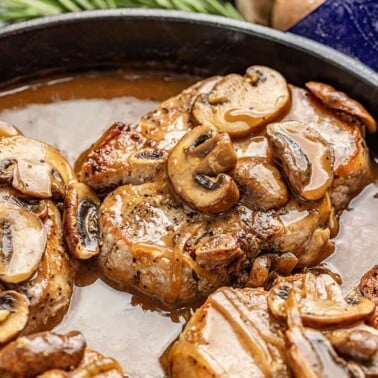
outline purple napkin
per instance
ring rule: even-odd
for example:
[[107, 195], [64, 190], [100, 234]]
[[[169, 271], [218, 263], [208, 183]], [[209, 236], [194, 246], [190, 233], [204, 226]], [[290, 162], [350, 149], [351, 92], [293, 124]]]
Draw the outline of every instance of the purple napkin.
[[312, 39], [336, 49], [358, 59], [378, 73], [378, 0], [326, 0], [325, 2], [291, 28], [289, 31]]

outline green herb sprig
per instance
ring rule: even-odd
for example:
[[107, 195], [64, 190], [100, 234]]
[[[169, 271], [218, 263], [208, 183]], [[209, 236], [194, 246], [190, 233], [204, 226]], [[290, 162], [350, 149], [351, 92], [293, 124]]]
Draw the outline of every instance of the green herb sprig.
[[7, 22], [14, 22], [47, 16], [56, 15], [63, 13], [99, 9], [132, 8], [142, 7], [152, 9], [156, 8], [187, 11], [211, 14], [219, 15], [236, 19], [244, 19], [230, 2], [218, 0], [0, 0], [0, 20]]

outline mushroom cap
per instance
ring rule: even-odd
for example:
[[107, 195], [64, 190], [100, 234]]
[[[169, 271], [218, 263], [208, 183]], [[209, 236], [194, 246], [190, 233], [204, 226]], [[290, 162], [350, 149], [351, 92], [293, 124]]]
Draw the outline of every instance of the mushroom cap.
[[176, 193], [187, 203], [192, 207], [204, 212], [215, 213], [226, 211], [236, 204], [239, 198], [239, 191], [236, 184], [232, 178], [224, 173], [233, 169], [236, 164], [237, 158], [228, 134], [219, 132], [216, 128], [204, 125], [196, 127], [187, 133], [183, 137], [169, 155], [167, 165], [167, 170], [170, 181]]
[[68, 185], [64, 204], [63, 225], [65, 238], [72, 254], [79, 259], [89, 259], [99, 253], [99, 239], [98, 210], [100, 205], [100, 201], [93, 191], [84, 183], [73, 182]]
[[2, 225], [1, 229], [3, 241], [0, 252], [2, 258], [0, 265], [0, 280], [9, 283], [19, 283], [25, 281], [32, 276], [38, 267], [46, 246], [47, 238], [47, 234], [42, 222], [36, 215], [25, 209], [10, 203], [0, 203], [0, 221]]
[[17, 191], [10, 187], [0, 187], [0, 203], [7, 202], [23, 208], [33, 213], [42, 220], [46, 218], [48, 210], [47, 208], [47, 204], [45, 200], [41, 199], [32, 198], [21, 193]]
[[268, 299], [269, 309], [274, 317], [282, 320], [286, 319], [288, 311], [288, 297], [291, 292], [295, 297], [300, 315], [304, 325], [316, 328], [325, 328], [338, 325], [346, 325], [367, 319], [375, 308], [375, 304], [370, 300], [363, 298], [353, 298], [353, 300], [347, 302], [343, 296], [340, 287], [332, 277], [326, 274], [320, 274], [318, 277], [311, 273], [306, 273], [284, 278], [277, 279], [270, 291]]
[[60, 196], [64, 195], [65, 187], [71, 180], [76, 179], [76, 175], [71, 167], [64, 157], [54, 148], [47, 144], [18, 135], [5, 138], [0, 138], [0, 164], [6, 164], [8, 174], [5, 179], [17, 190], [27, 195], [38, 198], [50, 198], [55, 194]]
[[325, 335], [337, 352], [344, 356], [347, 356], [357, 361], [368, 362], [378, 358], [378, 331], [373, 328], [360, 323], [359, 325], [351, 327], [332, 330], [325, 332]]
[[86, 349], [82, 360], [78, 367], [72, 371], [68, 372], [67, 371], [55, 369], [47, 371], [41, 375], [38, 376], [38, 378], [83, 378], [81, 377], [90, 378], [125, 378], [121, 367], [118, 362], [111, 358], [103, 356], [103, 355], [93, 350]]
[[1, 346], [17, 337], [25, 327], [28, 321], [29, 311], [29, 304], [26, 297], [18, 292], [9, 290], [0, 292], [0, 346]]
[[241, 203], [252, 209], [269, 210], [285, 206], [289, 199], [289, 194], [285, 182], [278, 169], [271, 163], [269, 159], [261, 157], [245, 157], [239, 158], [235, 168], [232, 172], [232, 176], [240, 188], [241, 194]]
[[85, 351], [86, 343], [82, 334], [76, 330], [62, 335], [51, 332], [44, 332], [38, 333], [28, 336], [21, 337], [5, 346], [0, 352], [0, 372], [5, 372], [16, 378], [23, 378], [34, 377], [48, 370], [54, 369], [71, 370], [77, 367], [82, 360]]
[[215, 84], [210, 92], [198, 96], [192, 107], [192, 115], [198, 124], [213, 125], [220, 131], [229, 133], [231, 137], [243, 137], [259, 129], [276, 118], [287, 110], [290, 104], [290, 94], [286, 81], [282, 75], [273, 69], [263, 66], [252, 66], [247, 69], [245, 77], [235, 74], [229, 74]]
[[[288, 329], [285, 334], [286, 343], [287, 359], [288, 364], [293, 372], [295, 377], [312, 378], [324, 378], [332, 376], [337, 377], [364, 377], [363, 371], [357, 366], [351, 366], [338, 356], [327, 338], [318, 330], [303, 327], [298, 302], [294, 293], [290, 292], [288, 296]], [[351, 369], [359, 374], [351, 374]]]
[[275, 158], [281, 162], [286, 176], [291, 186], [296, 193], [304, 199], [313, 201], [321, 199], [325, 194], [332, 184], [334, 176], [333, 169], [333, 154], [328, 144], [315, 129], [299, 121], [285, 121], [287, 122], [273, 123], [267, 126], [267, 136]]

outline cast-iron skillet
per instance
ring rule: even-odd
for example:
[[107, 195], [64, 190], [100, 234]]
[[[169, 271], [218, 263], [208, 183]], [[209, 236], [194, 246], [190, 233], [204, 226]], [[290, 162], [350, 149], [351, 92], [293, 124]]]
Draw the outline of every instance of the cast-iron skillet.
[[270, 66], [280, 71], [291, 83], [302, 85], [308, 80], [317, 80], [329, 83], [344, 91], [361, 102], [378, 118], [378, 74], [356, 61], [336, 51], [301, 37], [279, 32], [265, 27], [219, 17], [172, 11], [132, 9], [126, 10], [94, 11], [65, 15], [32, 21], [6, 27], [0, 30], [0, 88], [43, 76], [91, 69], [108, 68], [127, 66], [148, 66], [204, 75], [221, 74], [229, 72], [243, 72], [246, 67], [253, 64], [261, 64]]

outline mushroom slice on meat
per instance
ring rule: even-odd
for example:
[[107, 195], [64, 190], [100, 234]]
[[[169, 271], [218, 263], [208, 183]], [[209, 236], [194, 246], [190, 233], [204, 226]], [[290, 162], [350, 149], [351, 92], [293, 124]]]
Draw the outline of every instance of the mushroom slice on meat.
[[243, 377], [252, 375], [254, 377], [287, 377], [291, 376], [286, 363], [285, 346], [283, 328], [274, 318], [269, 315], [267, 308], [267, 292], [261, 289], [242, 289], [222, 288], [208, 297], [207, 301], [197, 310], [185, 327], [179, 338], [170, 349], [167, 354], [167, 363], [170, 374], [174, 377]]
[[357, 297], [352, 300], [348, 301], [343, 297], [340, 286], [334, 280], [331, 276], [324, 274], [317, 276], [311, 273], [299, 274], [289, 277], [277, 279], [270, 291], [268, 301], [269, 309], [275, 318], [282, 319], [286, 319], [288, 311], [288, 296], [292, 292], [297, 302], [298, 309], [304, 325], [321, 329], [333, 326], [341, 326], [346, 325], [367, 319], [371, 315], [375, 308], [375, 304], [371, 301], [367, 299]]
[[5, 203], [10, 203], [19, 207], [22, 207], [36, 215], [36, 216], [42, 220], [47, 216], [48, 211], [46, 201], [41, 199], [32, 198], [21, 193], [17, 191], [10, 187], [0, 187], [0, 203], [7, 202]]
[[340, 211], [346, 207], [349, 201], [373, 179], [372, 171], [370, 162], [369, 151], [361, 131], [359, 127], [339, 117], [333, 112], [321, 104], [311, 93], [304, 89], [292, 86], [289, 86], [291, 91], [292, 105], [289, 112], [285, 116], [283, 120], [291, 121], [295, 120], [303, 122], [317, 131], [329, 145], [334, 155], [334, 162], [333, 166], [334, 174], [334, 179], [329, 192], [332, 204], [336, 211]]
[[378, 358], [378, 331], [371, 327], [364, 325], [358, 325], [353, 327], [331, 330], [324, 333], [335, 349], [340, 355], [350, 358], [355, 361], [367, 363], [373, 361], [373, 359]]
[[[345, 93], [337, 90], [333, 87], [324, 83], [311, 81], [306, 83], [306, 86], [317, 99], [327, 107], [338, 112], [340, 115], [349, 117], [356, 118], [363, 124], [365, 125], [369, 133], [375, 133], [377, 130], [377, 123], [368, 111], [358, 102], [350, 97]], [[351, 121], [348, 118], [347, 121]]]
[[53, 369], [72, 370], [78, 367], [83, 358], [86, 345], [85, 340], [81, 332], [73, 331], [62, 335], [51, 332], [44, 332], [18, 338], [0, 350], [0, 373], [8, 374], [13, 378], [23, 378], [34, 377], [49, 370]]
[[252, 209], [268, 210], [285, 206], [289, 199], [289, 194], [285, 183], [278, 169], [267, 158], [257, 157], [246, 157], [238, 159], [236, 167], [231, 174], [240, 189], [241, 195], [241, 203]]
[[14, 291], [2, 291], [0, 294], [0, 347], [18, 336], [25, 327], [28, 321], [29, 311], [29, 303], [25, 296]]
[[257, 130], [273, 120], [286, 111], [290, 104], [290, 94], [286, 81], [282, 75], [276, 71], [270, 68], [262, 66], [251, 66], [246, 72], [245, 77], [235, 74], [229, 74], [215, 84], [209, 93], [199, 95], [193, 105], [192, 110], [192, 114], [198, 124], [209, 125], [215, 125], [220, 131], [229, 133], [231, 137], [243, 137]]
[[284, 122], [271, 124], [267, 127], [267, 136], [275, 158], [282, 164], [285, 174], [292, 188], [298, 195], [307, 200], [318, 200], [323, 197], [332, 184], [333, 178], [333, 156], [328, 144], [314, 128], [309, 127], [304, 123], [296, 121], [288, 121]]
[[0, 122], [0, 138], [7, 137], [15, 136], [19, 135], [23, 135], [21, 131], [14, 126], [8, 123], [1, 121]]
[[291, 273], [298, 263], [298, 259], [292, 252], [287, 252], [282, 254], [267, 253], [259, 256], [254, 260], [250, 273], [249, 277], [246, 283], [246, 287], [264, 287], [268, 284], [273, 281], [272, 276], [277, 275], [277, 274], [286, 276]]
[[99, 253], [99, 239], [98, 210], [100, 205], [100, 201], [93, 191], [84, 183], [73, 182], [68, 185], [64, 205], [63, 223], [65, 238], [72, 254], [79, 259], [89, 259]]
[[62, 155], [54, 148], [47, 144], [21, 136], [11, 136], [13, 137], [0, 138], [0, 166], [2, 167], [0, 179], [2, 183], [10, 184], [17, 190], [27, 195], [38, 198], [48, 198], [53, 197], [59, 199], [65, 196], [65, 187], [71, 179], [75, 179], [75, 173]]
[[26, 335], [34, 332], [38, 332], [52, 328], [60, 321], [68, 309], [73, 287], [74, 270], [63, 240], [63, 231], [61, 223], [61, 216], [59, 211], [52, 201], [45, 199], [48, 211], [48, 214], [43, 221], [47, 234], [47, 243], [46, 248], [38, 268], [34, 275], [24, 282], [17, 284], [7, 284], [6, 287], [24, 294], [28, 299], [30, 303], [29, 309], [30, 313], [28, 324], [21, 334]]
[[351, 366], [338, 356], [329, 341], [320, 331], [303, 327], [300, 311], [297, 307], [298, 303], [293, 292], [290, 292], [288, 299], [288, 329], [285, 334], [286, 340], [288, 363], [296, 378], [320, 378], [341, 377], [349, 378], [366, 377], [361, 369], [355, 365]]
[[239, 191], [237, 186], [233, 179], [225, 173], [231, 170], [235, 167], [237, 159], [229, 136], [225, 133], [219, 133], [216, 128], [209, 126], [198, 126], [187, 133], [170, 153], [167, 164], [167, 170], [169, 178], [176, 193], [187, 203], [192, 207], [204, 212], [215, 213], [226, 211], [236, 204], [239, 198]]
[[1, 227], [0, 232], [1, 236], [0, 253], [0, 280], [7, 283], [19, 283], [25, 281], [31, 277], [34, 273], [37, 270], [46, 247], [47, 237], [46, 231], [41, 221], [37, 216], [25, 209], [9, 203], [0, 203], [0, 219]]

